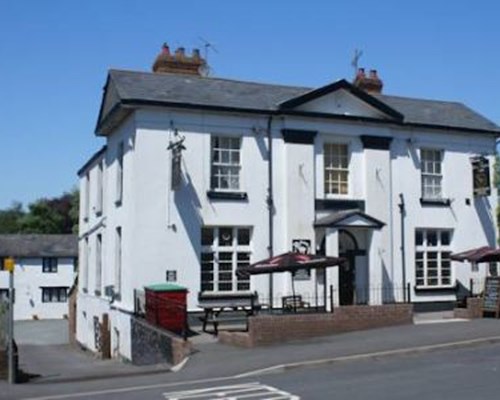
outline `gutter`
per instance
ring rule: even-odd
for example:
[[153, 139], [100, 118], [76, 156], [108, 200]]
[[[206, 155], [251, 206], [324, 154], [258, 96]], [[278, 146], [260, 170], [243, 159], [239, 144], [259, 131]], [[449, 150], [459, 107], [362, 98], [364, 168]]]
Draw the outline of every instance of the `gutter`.
[[[273, 216], [274, 208], [273, 185], [273, 151], [272, 124], [273, 116], [269, 115], [267, 122], [268, 153], [268, 190], [266, 202], [268, 209], [268, 237], [269, 241], [268, 246], [269, 258], [273, 257], [274, 253], [273, 243], [274, 241], [274, 235]], [[269, 276], [269, 302], [271, 310], [273, 307], [273, 299], [274, 295], [273, 290], [273, 275], [272, 272]]]

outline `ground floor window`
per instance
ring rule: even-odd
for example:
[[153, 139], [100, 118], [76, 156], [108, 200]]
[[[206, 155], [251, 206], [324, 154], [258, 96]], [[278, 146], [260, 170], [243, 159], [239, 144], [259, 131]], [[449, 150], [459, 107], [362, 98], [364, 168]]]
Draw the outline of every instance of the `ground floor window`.
[[238, 266], [247, 266], [250, 261], [251, 228], [247, 227], [203, 227], [201, 234], [202, 245], [201, 258], [201, 290], [207, 292], [221, 292], [250, 291], [250, 282], [249, 278], [241, 278], [236, 276], [235, 271]]
[[415, 262], [416, 286], [422, 288], [431, 287], [452, 286], [451, 265], [450, 256], [451, 252], [450, 248], [452, 232], [450, 230], [432, 229], [417, 229], [415, 235]]
[[42, 302], [45, 303], [63, 302], [67, 302], [67, 292], [68, 288], [66, 287], [45, 287], [43, 288], [42, 289]]

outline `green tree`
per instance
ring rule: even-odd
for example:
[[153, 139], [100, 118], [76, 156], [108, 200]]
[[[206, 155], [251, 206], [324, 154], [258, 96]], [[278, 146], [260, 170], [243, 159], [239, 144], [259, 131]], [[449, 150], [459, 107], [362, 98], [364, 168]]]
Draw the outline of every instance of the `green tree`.
[[26, 233], [59, 234], [64, 234], [73, 233], [78, 221], [78, 191], [74, 189], [72, 192], [63, 194], [62, 196], [48, 199], [44, 198], [38, 200], [28, 205], [28, 211], [20, 221], [21, 232]]
[[20, 222], [23, 217], [24, 217], [25, 213], [23, 209], [22, 203], [18, 202], [14, 202], [10, 207], [4, 210], [0, 210], [0, 234], [19, 233], [21, 229]]

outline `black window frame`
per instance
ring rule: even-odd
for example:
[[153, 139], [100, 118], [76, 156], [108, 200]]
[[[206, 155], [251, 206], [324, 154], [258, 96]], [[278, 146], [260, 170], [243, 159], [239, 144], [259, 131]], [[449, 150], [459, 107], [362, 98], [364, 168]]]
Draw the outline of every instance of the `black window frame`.
[[[41, 287], [41, 297], [42, 303], [67, 303], [68, 299], [68, 287]], [[46, 300], [45, 293], [50, 293], [50, 300]]]
[[[56, 257], [43, 257], [42, 262], [42, 272], [45, 273], [57, 273], [58, 271], [58, 258]], [[53, 262], [55, 262], [55, 266], [54, 267]]]

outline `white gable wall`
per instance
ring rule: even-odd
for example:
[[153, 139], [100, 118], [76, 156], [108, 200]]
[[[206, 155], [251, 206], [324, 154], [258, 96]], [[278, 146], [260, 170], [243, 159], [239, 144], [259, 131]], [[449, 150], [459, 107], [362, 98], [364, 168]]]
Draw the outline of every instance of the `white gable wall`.
[[351, 116], [359, 116], [375, 118], [386, 119], [387, 116], [375, 108], [344, 90], [339, 90], [315, 99], [296, 107], [296, 110], [301, 111], [321, 113], [342, 115]]

